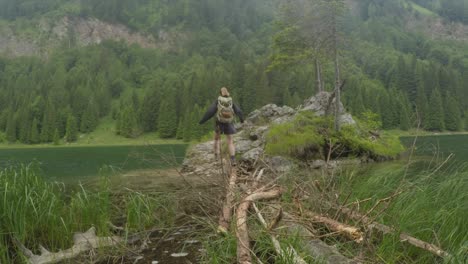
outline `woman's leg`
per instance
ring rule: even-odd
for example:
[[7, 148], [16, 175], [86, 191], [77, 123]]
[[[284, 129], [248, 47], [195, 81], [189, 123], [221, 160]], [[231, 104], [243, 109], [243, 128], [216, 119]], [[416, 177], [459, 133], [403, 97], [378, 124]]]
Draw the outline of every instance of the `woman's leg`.
[[229, 152], [231, 159], [231, 161], [234, 161], [235, 155], [235, 148], [233, 140], [233, 135], [226, 135], [226, 138], [228, 146]]
[[214, 153], [216, 158], [219, 157], [220, 153], [220, 133], [217, 131], [215, 131], [214, 138]]

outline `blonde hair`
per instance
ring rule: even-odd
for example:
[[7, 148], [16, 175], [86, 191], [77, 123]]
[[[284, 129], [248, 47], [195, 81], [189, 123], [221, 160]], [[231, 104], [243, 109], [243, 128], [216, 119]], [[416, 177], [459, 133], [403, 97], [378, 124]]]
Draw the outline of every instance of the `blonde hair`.
[[230, 95], [226, 87], [222, 87], [220, 90], [220, 95], [224, 97], [229, 97]]

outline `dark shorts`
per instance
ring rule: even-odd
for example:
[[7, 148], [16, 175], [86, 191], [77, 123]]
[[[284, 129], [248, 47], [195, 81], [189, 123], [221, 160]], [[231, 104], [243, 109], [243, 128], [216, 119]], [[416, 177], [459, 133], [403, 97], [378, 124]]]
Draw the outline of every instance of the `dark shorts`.
[[236, 133], [237, 132], [233, 124], [234, 123], [223, 123], [216, 121], [215, 124], [215, 132], [220, 134], [231, 135]]

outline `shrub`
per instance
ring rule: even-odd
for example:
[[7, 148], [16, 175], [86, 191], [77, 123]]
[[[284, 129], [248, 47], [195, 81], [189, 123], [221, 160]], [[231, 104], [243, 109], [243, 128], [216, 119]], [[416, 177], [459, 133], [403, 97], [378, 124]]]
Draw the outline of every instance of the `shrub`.
[[273, 155], [278, 155], [289, 156], [300, 159], [319, 158], [326, 158], [329, 153], [331, 157], [362, 156], [378, 160], [383, 159], [394, 158], [404, 150], [397, 136], [389, 136], [385, 135], [378, 137], [371, 134], [369, 130], [375, 130], [380, 126], [375, 120], [375, 116], [370, 115], [362, 121], [359, 121], [358, 126], [344, 125], [339, 133], [335, 131], [333, 125], [333, 119], [329, 117], [318, 117], [309, 112], [304, 112], [299, 114], [292, 122], [272, 126], [267, 136], [266, 153]]

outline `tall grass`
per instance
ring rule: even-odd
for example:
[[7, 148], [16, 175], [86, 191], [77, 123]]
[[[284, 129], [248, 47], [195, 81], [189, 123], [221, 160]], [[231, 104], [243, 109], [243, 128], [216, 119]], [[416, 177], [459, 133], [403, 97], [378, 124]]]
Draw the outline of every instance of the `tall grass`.
[[[399, 231], [408, 233], [420, 239], [440, 246], [455, 257], [446, 261], [452, 263], [468, 263], [468, 226], [466, 222], [468, 218], [468, 170], [466, 166], [454, 163], [451, 165], [447, 164], [440, 170], [428, 167], [425, 162], [419, 162], [412, 165], [408, 171], [403, 164], [380, 164], [365, 172], [353, 173], [347, 173], [342, 177], [340, 186], [342, 195], [352, 192], [352, 199], [357, 200], [372, 198], [371, 202], [361, 203], [361, 211], [366, 212], [380, 199], [390, 196], [397, 191], [403, 191], [388, 206], [384, 212], [376, 215], [376, 212], [381, 211], [382, 206], [373, 212], [374, 217], [380, 222], [393, 226]], [[430, 253], [412, 246], [408, 246], [400, 242], [398, 238], [399, 234], [392, 236], [385, 236], [382, 242], [377, 245], [376, 256], [388, 263], [433, 263], [438, 259]]]
[[33, 165], [5, 169], [0, 172], [0, 193], [2, 197], [0, 204], [0, 236], [0, 250], [2, 263], [18, 262], [21, 258], [12, 243], [13, 239], [17, 239], [29, 248], [36, 249], [39, 244], [53, 251], [71, 246], [73, 232], [84, 231], [94, 225], [100, 233], [107, 233], [106, 223], [109, 219], [109, 213], [110, 201], [105, 191], [92, 193], [87, 191], [82, 187], [70, 196], [66, 195], [67, 188], [63, 184], [46, 182], [36, 174], [37, 168]]
[[169, 208], [169, 199], [157, 199], [144, 194], [130, 192], [120, 199], [129, 201], [126, 205], [120, 201], [113, 201], [108, 176], [101, 176], [99, 186], [92, 188], [87, 188], [82, 185], [72, 188], [59, 183], [46, 182], [36, 173], [38, 169], [33, 165], [8, 168], [0, 171], [0, 263], [20, 263], [24, 262], [23, 256], [17, 249], [13, 242], [16, 239], [35, 252], [40, 244], [51, 251], [69, 248], [72, 244], [73, 233], [85, 231], [92, 226], [96, 228], [98, 235], [106, 235], [110, 233], [108, 222], [113, 220], [114, 211], [123, 211], [132, 230], [141, 230], [152, 224], [167, 225], [172, 223], [175, 213], [169, 209], [157, 215], [152, 214], [152, 210], [158, 210], [162, 208]]

